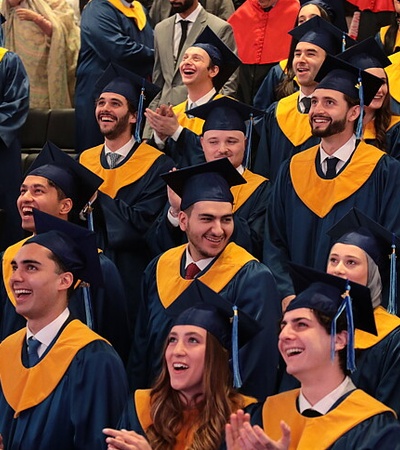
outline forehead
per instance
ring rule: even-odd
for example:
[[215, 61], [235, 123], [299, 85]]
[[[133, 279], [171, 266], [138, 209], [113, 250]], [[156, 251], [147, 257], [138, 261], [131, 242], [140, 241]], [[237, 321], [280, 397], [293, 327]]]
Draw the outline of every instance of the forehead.
[[315, 315], [312, 309], [308, 308], [300, 308], [285, 312], [283, 317], [283, 321], [288, 322], [296, 320], [303, 318], [310, 320], [315, 320]]
[[310, 4], [302, 7], [299, 12], [298, 18], [301, 18], [313, 16], [320, 16], [321, 14], [319, 8], [314, 4]]
[[231, 137], [240, 138], [244, 138], [245, 136], [243, 132], [239, 130], [208, 130], [204, 133], [203, 137], [206, 139], [210, 139], [215, 138], [225, 139]]
[[14, 258], [14, 261], [22, 263], [23, 261], [30, 260], [34, 260], [40, 262], [42, 262], [50, 260], [51, 253], [50, 250], [43, 246], [36, 243], [28, 243], [23, 245]]
[[205, 337], [207, 333], [207, 331], [203, 328], [198, 326], [192, 325], [177, 325], [173, 327], [172, 328], [170, 332], [171, 334], [180, 335], [187, 335], [196, 334]]
[[327, 98], [333, 99], [339, 102], [341, 101], [345, 103], [344, 93], [331, 89], [326, 89], [322, 88], [320, 89], [317, 87], [314, 91], [312, 95], [312, 98], [320, 99]]
[[104, 92], [100, 94], [99, 100], [101, 100], [112, 101], [110, 100], [118, 101], [124, 104], [127, 104], [127, 102], [126, 98], [122, 95], [117, 93], [109, 92]]
[[193, 204], [193, 212], [197, 214], [207, 214], [216, 216], [220, 216], [232, 214], [232, 208], [233, 208], [232, 204], [228, 202], [210, 201], [200, 201]]
[[303, 51], [303, 52], [307, 51], [311, 51], [322, 54], [325, 54], [325, 51], [320, 47], [312, 43], [308, 42], [304, 42], [300, 41], [296, 46], [295, 51]]
[[382, 79], [387, 79], [387, 75], [384, 69], [382, 68], [376, 67], [378, 68], [371, 68], [365, 69], [365, 71]]
[[41, 185], [42, 186], [51, 187], [55, 188], [49, 184], [49, 180], [46, 178], [41, 176], [33, 175], [28, 175], [23, 181], [22, 185], [25, 186]]
[[197, 47], [190, 47], [185, 51], [184, 58], [186, 55], [186, 57], [190, 56], [192, 57], [196, 56], [207, 61], [210, 61], [210, 58], [208, 54], [204, 49]]
[[349, 244], [340, 243], [336, 243], [332, 246], [331, 250], [331, 254], [333, 253], [343, 255], [351, 255], [359, 257], [359, 258], [364, 257], [366, 258], [365, 253], [365, 251], [359, 247], [355, 245]]

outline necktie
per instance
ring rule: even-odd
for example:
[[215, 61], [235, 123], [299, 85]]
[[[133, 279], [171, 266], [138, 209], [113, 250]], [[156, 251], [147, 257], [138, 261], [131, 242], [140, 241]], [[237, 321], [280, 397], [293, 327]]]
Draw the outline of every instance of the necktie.
[[200, 268], [194, 263], [190, 263], [187, 267], [186, 270], [185, 279], [194, 279], [196, 275], [200, 272]]
[[302, 105], [303, 103], [304, 110], [304, 114], [309, 113], [311, 105], [311, 99], [307, 97], [304, 97], [301, 101]]
[[336, 177], [336, 166], [339, 159], [335, 157], [331, 157], [333, 158], [329, 158], [326, 160], [327, 164], [326, 179], [332, 179]]
[[306, 417], [319, 417], [323, 415], [319, 412], [313, 409], [305, 409], [301, 414]]
[[117, 164], [122, 156], [121, 154], [109, 152], [107, 157], [108, 159], [108, 164], [110, 169], [115, 168]]
[[27, 348], [28, 353], [29, 367], [31, 367], [35, 365], [39, 360], [38, 349], [41, 344], [41, 342], [35, 338], [31, 336], [28, 340], [28, 350]]
[[181, 20], [180, 23], [182, 32], [178, 48], [177, 56], [177, 60], [178, 59], [182, 49], [187, 37], [187, 34], [189, 21], [183, 20]]

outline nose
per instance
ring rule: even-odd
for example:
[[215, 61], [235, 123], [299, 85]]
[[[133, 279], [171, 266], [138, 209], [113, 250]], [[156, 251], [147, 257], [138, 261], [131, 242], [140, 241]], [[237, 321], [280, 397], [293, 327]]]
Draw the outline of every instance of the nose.
[[175, 345], [173, 349], [173, 354], [176, 355], [182, 355], [186, 354], [186, 349], [184, 343], [180, 340], [178, 340]]
[[292, 327], [288, 324], [286, 324], [281, 330], [279, 334], [279, 341], [286, 341], [294, 338], [294, 335]]
[[215, 235], [219, 236], [223, 234], [224, 232], [222, 225], [220, 220], [215, 220], [213, 223], [212, 231]]
[[24, 191], [26, 192], [21, 192], [20, 195], [20, 199], [23, 199], [25, 201], [31, 201], [33, 197], [32, 196], [30, 191], [28, 190]]
[[334, 272], [333, 270], [334, 275], [341, 276], [345, 275], [346, 271], [344, 264], [342, 261], [339, 261], [337, 265], [334, 268]]
[[10, 278], [10, 284], [16, 281], [21, 281], [22, 279], [20, 270], [18, 268], [14, 268]]

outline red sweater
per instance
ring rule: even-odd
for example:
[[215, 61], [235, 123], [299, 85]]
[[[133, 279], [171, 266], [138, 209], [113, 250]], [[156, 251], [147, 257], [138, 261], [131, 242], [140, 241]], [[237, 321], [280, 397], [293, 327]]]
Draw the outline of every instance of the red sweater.
[[367, 10], [374, 12], [395, 11], [393, 4], [393, 0], [346, 0], [350, 3], [358, 7], [358, 9], [362, 11]]
[[232, 27], [238, 50], [238, 55], [244, 64], [264, 64], [277, 62], [283, 59], [287, 58], [291, 41], [291, 37], [288, 33], [295, 25], [300, 7], [299, 0], [279, 0], [273, 8], [268, 12], [263, 11], [257, 0], [246, 0], [232, 15], [228, 20]]

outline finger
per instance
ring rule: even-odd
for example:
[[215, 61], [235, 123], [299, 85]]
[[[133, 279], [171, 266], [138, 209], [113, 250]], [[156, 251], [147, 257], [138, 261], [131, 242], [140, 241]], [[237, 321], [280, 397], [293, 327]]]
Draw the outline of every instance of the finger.
[[289, 448], [290, 443], [291, 439], [291, 430], [289, 426], [283, 421], [281, 421], [280, 424], [282, 432], [282, 437], [280, 441], [284, 449]]

